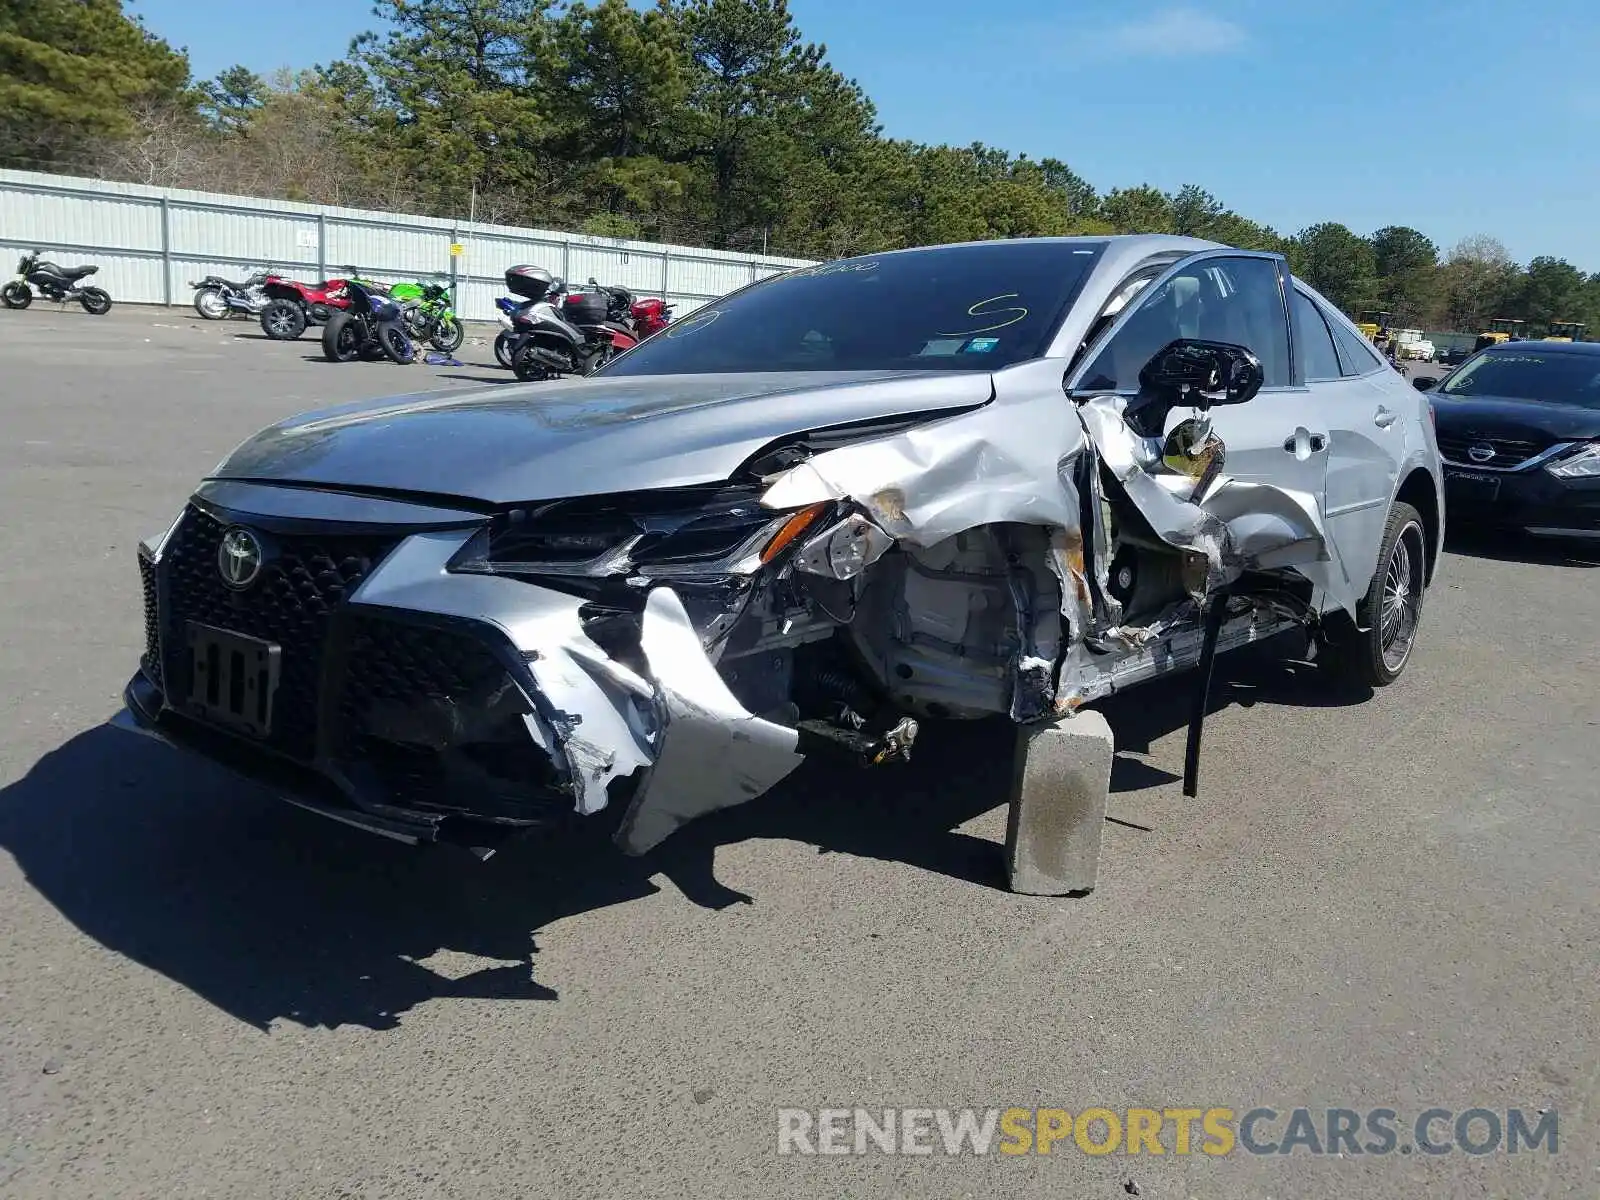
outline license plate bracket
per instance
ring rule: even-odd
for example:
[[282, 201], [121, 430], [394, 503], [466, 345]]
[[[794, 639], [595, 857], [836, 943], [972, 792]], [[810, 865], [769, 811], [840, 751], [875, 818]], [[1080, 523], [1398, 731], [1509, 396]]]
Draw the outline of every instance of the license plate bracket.
[[1447, 469], [1446, 480], [1447, 501], [1451, 499], [1478, 504], [1491, 503], [1497, 499], [1501, 481], [1498, 476], [1483, 472], [1475, 472]]
[[257, 738], [265, 738], [271, 734], [273, 705], [281, 671], [282, 650], [278, 644], [190, 621], [185, 632], [190, 655], [190, 686], [185, 709], [197, 719]]

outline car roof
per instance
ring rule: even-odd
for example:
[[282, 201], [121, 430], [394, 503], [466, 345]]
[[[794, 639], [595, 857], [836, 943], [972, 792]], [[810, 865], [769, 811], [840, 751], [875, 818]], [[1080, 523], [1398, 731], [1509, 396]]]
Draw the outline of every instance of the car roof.
[[1119, 257], [1142, 257], [1167, 251], [1195, 252], [1210, 249], [1227, 249], [1226, 244], [1190, 237], [1167, 234], [1123, 234], [1119, 235], [1089, 235], [987, 239], [909, 247], [869, 254], [863, 253], [853, 257], [882, 257], [956, 248], [1014, 244], [1020, 242], [1042, 245], [1058, 245], [1082, 248], [1103, 248]]
[[1524, 339], [1519, 341], [1508, 341], [1485, 347], [1482, 353], [1504, 353], [1525, 350], [1530, 347], [1535, 347], [1544, 352], [1583, 354], [1600, 357], [1600, 342], [1575, 342], [1547, 341], [1539, 339]]

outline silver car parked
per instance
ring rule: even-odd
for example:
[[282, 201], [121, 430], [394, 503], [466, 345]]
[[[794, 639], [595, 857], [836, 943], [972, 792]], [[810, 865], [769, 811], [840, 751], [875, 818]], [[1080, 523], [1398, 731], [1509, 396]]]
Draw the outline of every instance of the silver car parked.
[[878, 764], [908, 755], [920, 721], [1006, 714], [1019, 724], [1054, 719], [1112, 692], [1189, 668], [1213, 653], [1304, 626], [1331, 667], [1375, 687], [1405, 670], [1444, 532], [1440, 465], [1427, 403], [1329, 303], [1291, 275], [1283, 259], [1184, 238], [1142, 236], [976, 242], [851, 258], [767, 279], [701, 308], [585, 379], [364, 402], [285, 420], [244, 443], [203, 482], [168, 532], [140, 546], [148, 645], [126, 693], [125, 722], [245, 771], [303, 806], [395, 838], [490, 847], [519, 832], [612, 810], [623, 850], [644, 853], [689, 819], [761, 795], [816, 752]]

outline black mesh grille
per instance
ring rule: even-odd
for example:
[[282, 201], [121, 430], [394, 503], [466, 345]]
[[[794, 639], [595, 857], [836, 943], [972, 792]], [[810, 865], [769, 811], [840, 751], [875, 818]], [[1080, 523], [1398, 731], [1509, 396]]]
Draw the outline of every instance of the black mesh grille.
[[170, 606], [163, 632], [168, 646], [176, 649], [167, 663], [176, 673], [172, 690], [186, 692], [189, 669], [184, 657], [184, 624], [193, 621], [280, 644], [283, 652], [269, 744], [291, 756], [307, 760], [315, 754], [319, 685], [332, 614], [399, 539], [369, 535], [274, 535], [254, 528], [265, 549], [265, 564], [259, 578], [246, 591], [232, 591], [223, 582], [216, 562], [225, 525], [198, 508], [189, 508], [162, 561]]
[[154, 564], [140, 554], [138, 559], [143, 598], [145, 648], [139, 664], [145, 673], [158, 687], [162, 686], [160, 647], [160, 625]]
[[433, 628], [365, 617], [354, 625], [349, 638], [340, 713], [342, 730], [360, 729], [364, 713], [376, 699], [406, 702], [429, 699], [457, 702], [490, 692], [506, 680], [505, 671], [485, 643], [471, 636]]
[[[1444, 458], [1459, 464], [1508, 468], [1521, 464], [1554, 444], [1551, 439], [1533, 440], [1486, 436], [1465, 435], [1440, 432], [1437, 436], [1440, 452]], [[1473, 446], [1488, 446], [1495, 452], [1491, 458], [1472, 458], [1470, 451]]]
[[381, 788], [390, 804], [444, 813], [460, 813], [518, 822], [554, 823], [571, 810], [571, 798], [558, 790], [552, 762], [533, 743], [522, 720], [527, 703], [488, 644], [470, 633], [364, 616], [348, 625], [336, 755], [353, 768], [353, 777]]

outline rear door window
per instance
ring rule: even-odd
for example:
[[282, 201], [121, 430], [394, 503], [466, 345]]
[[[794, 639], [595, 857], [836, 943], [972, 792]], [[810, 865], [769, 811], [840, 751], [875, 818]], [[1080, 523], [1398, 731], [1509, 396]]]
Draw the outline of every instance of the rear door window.
[[1343, 373], [1328, 322], [1314, 301], [1296, 288], [1292, 294], [1296, 350], [1302, 366], [1303, 379], [1307, 382], [1322, 382], [1339, 379]]

